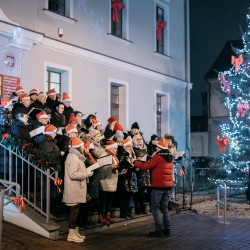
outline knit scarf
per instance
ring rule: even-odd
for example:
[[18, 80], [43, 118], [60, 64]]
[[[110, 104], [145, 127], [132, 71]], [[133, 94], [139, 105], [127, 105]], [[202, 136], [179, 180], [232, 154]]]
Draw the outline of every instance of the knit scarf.
[[[119, 164], [119, 160], [116, 155], [116, 154], [113, 153], [107, 149], [104, 150], [109, 154], [107, 155], [112, 155], [112, 164], [113, 166], [117, 166]], [[113, 170], [112, 168], [112, 173], [115, 174], [116, 172], [116, 168], [114, 168]]]

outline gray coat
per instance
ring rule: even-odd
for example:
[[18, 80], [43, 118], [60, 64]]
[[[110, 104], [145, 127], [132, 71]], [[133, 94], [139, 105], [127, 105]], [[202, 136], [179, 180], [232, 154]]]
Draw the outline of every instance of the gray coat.
[[63, 202], [68, 203], [86, 203], [87, 186], [87, 182], [89, 174], [88, 173], [85, 165], [84, 162], [86, 158], [77, 150], [73, 148], [70, 148], [69, 153], [66, 159], [65, 164], [64, 188], [63, 198]]

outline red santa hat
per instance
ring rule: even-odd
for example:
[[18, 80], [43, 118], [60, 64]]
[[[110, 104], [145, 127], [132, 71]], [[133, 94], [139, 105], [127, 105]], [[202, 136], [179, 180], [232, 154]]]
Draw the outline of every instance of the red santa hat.
[[49, 97], [51, 95], [56, 95], [56, 91], [54, 87], [52, 90], [51, 88], [48, 92]]
[[65, 92], [64, 91], [62, 98], [62, 102], [67, 101], [71, 101], [71, 99], [69, 95]]
[[36, 114], [36, 118], [39, 120], [45, 118], [49, 119], [49, 117], [46, 113], [45, 111], [41, 111], [40, 113]]
[[129, 135], [125, 140], [122, 140], [122, 144], [124, 148], [129, 145], [131, 144], [132, 146], [133, 142], [132, 144], [132, 139]]
[[20, 99], [21, 101], [24, 100], [30, 100], [30, 98], [28, 94], [26, 93], [24, 93], [20, 95]]
[[38, 97], [42, 96], [46, 96], [47, 95], [43, 92], [40, 92], [38, 95]]
[[168, 145], [169, 143], [167, 139], [165, 138], [161, 138], [156, 145], [158, 147], [162, 149], [168, 149]]
[[1, 106], [6, 109], [7, 108], [13, 104], [12, 101], [7, 98], [2, 98], [1, 102]]
[[15, 93], [16, 91], [16, 93], [21, 92], [25, 92], [23, 88], [21, 87], [23, 86], [17, 86]]
[[74, 113], [71, 113], [70, 116], [68, 123], [70, 124], [73, 123], [73, 122], [78, 123], [78, 119], [75, 117]]
[[48, 134], [46, 135], [55, 134], [57, 132], [57, 128], [53, 125], [51, 124], [49, 124], [45, 126], [44, 129], [43, 135], [44, 134]]
[[29, 91], [29, 95], [38, 94], [38, 93], [37, 89], [32, 89]]
[[123, 131], [123, 128], [121, 124], [117, 122], [118, 123], [115, 123], [113, 131], [114, 130], [115, 131], [119, 130]]
[[77, 128], [73, 125], [72, 124], [68, 124], [65, 128], [65, 130], [67, 134], [74, 133], [78, 133], [78, 132]]
[[71, 138], [69, 145], [70, 147], [77, 148], [83, 145], [84, 145], [84, 143], [80, 138], [76, 137], [77, 138]]
[[115, 121], [117, 122], [118, 120], [119, 119], [115, 116], [111, 116], [108, 120], [109, 125], [110, 124]]
[[118, 148], [118, 147], [117, 143], [113, 140], [107, 140], [105, 144], [105, 148], [108, 149], [114, 148]]

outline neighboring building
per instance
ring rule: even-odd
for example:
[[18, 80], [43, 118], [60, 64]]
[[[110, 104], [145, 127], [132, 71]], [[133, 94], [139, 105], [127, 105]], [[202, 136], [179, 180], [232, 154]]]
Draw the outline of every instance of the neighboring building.
[[228, 109], [225, 107], [223, 102], [225, 95], [221, 88], [221, 85], [218, 79], [218, 72], [222, 72], [228, 70], [232, 67], [231, 62], [231, 57], [233, 53], [231, 45], [237, 48], [243, 48], [242, 40], [236, 40], [232, 41], [229, 41], [225, 44], [223, 49], [205, 76], [205, 79], [208, 84], [208, 147], [209, 145], [208, 152], [209, 156], [215, 157], [221, 154], [218, 149], [218, 145], [216, 143], [216, 136], [217, 134], [221, 135], [220, 125], [227, 123], [230, 123]]
[[[86, 115], [96, 112], [98, 118], [105, 126], [109, 115], [117, 115], [124, 128], [130, 130], [131, 124], [137, 120], [147, 141], [154, 132], [162, 136], [166, 133], [171, 133], [176, 137], [180, 149], [185, 150], [189, 148], [190, 126], [190, 91], [191, 87], [189, 72], [189, 16], [188, 1], [182, 0], [152, 0], [148, 1], [134, 0], [116, 0], [123, 3], [123, 8], [117, 11], [112, 7], [112, 0], [45, 0], [41, 1], [17, 0], [2, 0], [0, 10], [0, 72], [3, 91], [13, 90], [13, 84], [18, 84], [19, 78], [24, 89], [28, 91], [33, 88], [44, 91], [55, 87], [59, 95], [66, 90], [73, 99], [72, 106]], [[8, 76], [17, 77], [12, 79], [13, 83], [8, 82]]]

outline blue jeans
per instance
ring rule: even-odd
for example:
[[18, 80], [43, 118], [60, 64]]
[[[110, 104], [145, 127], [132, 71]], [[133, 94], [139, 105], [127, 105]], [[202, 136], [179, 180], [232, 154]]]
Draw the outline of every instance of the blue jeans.
[[[152, 212], [154, 219], [155, 223], [156, 231], [168, 230], [170, 226], [170, 217], [168, 208], [168, 204], [171, 196], [172, 190], [173, 189], [168, 189], [164, 188], [160, 189], [156, 189], [152, 188], [151, 197], [151, 202]], [[162, 212], [162, 217], [164, 218], [161, 218], [161, 214]]]

